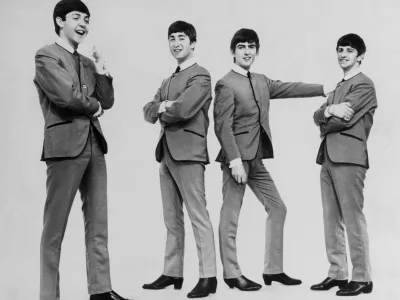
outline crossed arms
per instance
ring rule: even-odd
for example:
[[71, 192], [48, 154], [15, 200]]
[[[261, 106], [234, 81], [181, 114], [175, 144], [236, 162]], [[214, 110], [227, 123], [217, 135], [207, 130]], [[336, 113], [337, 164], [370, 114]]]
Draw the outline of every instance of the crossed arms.
[[[197, 74], [189, 79], [188, 84], [178, 98], [173, 101], [165, 99], [164, 101], [161, 94], [163, 85], [159, 88], [153, 100], [145, 105], [143, 109], [144, 115], [144, 119], [149, 122], [154, 124], [157, 120], [169, 124], [186, 121], [194, 117], [197, 113], [211, 97], [211, 80], [209, 75], [205, 74]], [[160, 109], [161, 105], [165, 105], [165, 109]]]
[[[328, 133], [338, 131], [349, 128], [356, 124], [371, 108], [376, 107], [375, 94], [375, 90], [372, 84], [366, 82], [362, 82], [353, 86], [353, 88], [349, 94], [347, 94], [343, 101], [339, 104], [328, 105], [328, 103], [324, 103], [314, 114], [314, 121], [316, 125], [320, 127], [321, 137]], [[326, 113], [328, 109], [332, 112], [332, 116], [328, 117]], [[329, 106], [333, 107], [333, 111], [330, 107]], [[345, 117], [350, 115], [350, 117]]]

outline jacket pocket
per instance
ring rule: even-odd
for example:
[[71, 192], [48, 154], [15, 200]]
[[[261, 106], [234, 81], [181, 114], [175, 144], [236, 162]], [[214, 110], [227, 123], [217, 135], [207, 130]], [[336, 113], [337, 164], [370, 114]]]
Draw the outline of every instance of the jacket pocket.
[[349, 134], [349, 133], [342, 132], [339, 134], [346, 136], [357, 139], [357, 140], [362, 141], [363, 141], [363, 139], [354, 135]]
[[199, 136], [203, 138], [204, 138], [204, 135], [198, 133], [191, 130], [185, 129], [183, 130], [186, 132], [188, 132]]
[[72, 123], [71, 119], [70, 121], [64, 121], [56, 123], [53, 124], [46, 127], [47, 129], [57, 126], [61, 125], [68, 124]]
[[249, 131], [242, 131], [244, 132], [234, 133], [234, 136], [236, 136], [249, 133]]

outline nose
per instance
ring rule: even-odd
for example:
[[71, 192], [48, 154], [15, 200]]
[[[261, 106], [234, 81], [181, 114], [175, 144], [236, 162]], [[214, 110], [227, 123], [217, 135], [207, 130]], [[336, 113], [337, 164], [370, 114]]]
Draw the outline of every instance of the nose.
[[248, 47], [245, 47], [245, 49], [244, 54], [248, 55], [250, 52]]
[[175, 40], [174, 42], [173, 40], [173, 47], [175, 48], [179, 46], [179, 41]]
[[84, 29], [87, 29], [87, 25], [83, 22], [80, 22], [79, 24], [79, 28], [80, 27]]

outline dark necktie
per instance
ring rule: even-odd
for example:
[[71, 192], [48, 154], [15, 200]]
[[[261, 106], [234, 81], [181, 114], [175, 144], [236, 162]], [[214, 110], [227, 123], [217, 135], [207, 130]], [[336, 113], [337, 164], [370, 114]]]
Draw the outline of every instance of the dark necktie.
[[250, 84], [252, 91], [254, 99], [257, 101], [255, 94], [254, 88], [251, 80], [251, 73], [249, 72], [247, 72], [247, 76], [249, 79]]
[[180, 66], [178, 66], [175, 71], [174, 73], [176, 73], [180, 72], [181, 69]]
[[79, 84], [81, 87], [81, 76], [80, 67], [81, 61], [79, 53], [75, 50], [73, 54], [73, 55], [77, 57], [78, 62], [77, 67], [77, 71], [79, 80]]

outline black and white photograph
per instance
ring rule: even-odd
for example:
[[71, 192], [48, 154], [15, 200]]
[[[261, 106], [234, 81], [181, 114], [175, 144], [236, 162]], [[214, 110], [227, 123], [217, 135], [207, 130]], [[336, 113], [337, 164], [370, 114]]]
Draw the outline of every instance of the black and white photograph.
[[173, 300], [195, 298], [216, 299], [325, 300], [347, 298], [378, 300], [400, 299], [400, 216], [400, 102], [398, 86], [400, 82], [400, 2], [396, 0], [292, 0], [274, 1], [252, 0], [163, 0], [37, 0], [3, 1], [0, 20], [2, 31], [0, 92], [3, 97], [0, 197], [0, 299], [15, 300]]

